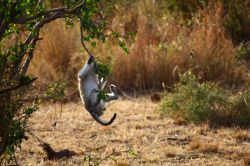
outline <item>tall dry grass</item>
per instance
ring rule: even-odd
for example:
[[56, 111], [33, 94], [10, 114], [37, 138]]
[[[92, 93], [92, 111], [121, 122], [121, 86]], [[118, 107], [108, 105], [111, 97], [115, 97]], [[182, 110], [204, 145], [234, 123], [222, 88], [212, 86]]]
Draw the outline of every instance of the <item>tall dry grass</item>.
[[194, 18], [194, 24], [190, 32], [187, 36], [183, 37], [178, 41], [178, 45], [182, 48], [175, 56], [179, 56], [181, 58], [186, 58], [186, 59], [180, 68], [184, 69], [186, 71], [187, 68], [191, 68], [196, 75], [198, 75], [201, 81], [212, 80], [217, 81], [221, 81], [225, 84], [233, 85], [234, 84], [240, 84], [245, 81], [244, 74], [243, 66], [240, 65], [235, 57], [236, 55], [237, 46], [234, 46], [231, 39], [227, 36], [223, 24], [224, 17], [223, 14], [223, 6], [219, 3], [211, 4], [208, 8], [198, 11]]
[[[224, 18], [223, 13], [223, 6], [220, 3], [212, 4], [207, 8], [199, 11], [193, 17], [194, 22], [192, 27], [188, 27], [185, 25], [180, 25], [172, 16], [166, 15], [162, 15], [160, 19], [156, 12], [149, 16], [145, 15], [148, 11], [147, 6], [139, 10], [142, 14], [137, 18], [137, 32], [135, 42], [130, 49], [132, 50], [130, 56], [117, 58], [114, 65], [115, 71], [114, 75], [116, 83], [122, 87], [128, 89], [130, 88], [139, 90], [144, 89], [161, 88], [162, 82], [166, 85], [171, 85], [178, 80], [178, 72], [184, 72], [191, 68], [196, 75], [198, 75], [201, 81], [205, 81], [209, 80], [220, 81], [224, 84], [230, 85], [240, 85], [246, 82], [249, 76], [247, 76], [247, 70], [245, 67], [238, 63], [235, 57], [236, 55], [237, 46], [234, 46], [230, 38], [226, 35], [223, 23]], [[150, 4], [151, 8], [154, 4]]]
[[41, 82], [45, 82], [47, 83], [55, 81], [61, 81], [68, 82], [73, 85], [75, 81], [73, 81], [76, 77], [77, 69], [81, 63], [74, 63], [71, 61], [80, 61], [79, 56], [77, 55], [80, 49], [79, 38], [79, 33], [76, 27], [71, 28], [66, 26], [64, 20], [58, 20], [54, 22], [47, 25], [42, 29], [41, 34], [42, 41], [38, 42], [37, 48], [34, 53], [35, 55], [30, 67], [30, 72], [35, 75], [39, 76]]
[[[223, 7], [220, 3], [215, 3], [204, 9], [198, 11], [193, 17], [193, 21], [192, 26], [183, 25], [173, 16], [166, 12], [154, 1], [141, 1], [137, 2], [133, 2], [137, 5], [130, 5], [131, 13], [127, 12], [126, 6], [118, 5], [111, 22], [112, 28], [124, 34], [128, 31], [135, 33], [134, 42], [128, 42], [128, 46], [130, 50], [130, 55], [125, 55], [118, 46], [113, 46], [110, 41], [91, 50], [98, 57], [104, 59], [108, 57], [112, 57], [112, 63], [113, 73], [110, 79], [122, 89], [128, 91], [142, 91], [156, 89], [163, 89], [163, 84], [171, 87], [179, 78], [178, 73], [186, 71], [191, 68], [201, 81], [214, 80], [229, 86], [236, 85], [242, 85], [248, 81], [247, 69], [242, 65], [238, 63], [235, 57], [237, 48], [226, 34], [223, 25]], [[76, 74], [86, 56], [80, 51], [79, 33], [76, 27], [70, 30], [65, 29], [63, 21], [57, 21], [44, 28], [42, 33], [43, 41], [39, 43], [30, 71], [48, 81], [67, 81], [74, 86], [76, 85]]]

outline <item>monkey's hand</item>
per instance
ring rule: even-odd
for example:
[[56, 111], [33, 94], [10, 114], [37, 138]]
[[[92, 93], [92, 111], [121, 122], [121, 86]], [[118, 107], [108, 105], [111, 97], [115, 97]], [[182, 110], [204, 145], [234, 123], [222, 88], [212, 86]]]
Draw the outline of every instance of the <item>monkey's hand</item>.
[[94, 62], [94, 57], [91, 55], [88, 60], [87, 64], [92, 64], [90, 63]]

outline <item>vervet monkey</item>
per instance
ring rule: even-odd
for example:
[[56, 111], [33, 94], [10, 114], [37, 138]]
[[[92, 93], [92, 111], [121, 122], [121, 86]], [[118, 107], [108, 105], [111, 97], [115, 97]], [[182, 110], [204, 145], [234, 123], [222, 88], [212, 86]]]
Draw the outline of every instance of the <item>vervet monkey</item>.
[[116, 86], [111, 84], [110, 87], [110, 93], [107, 94], [107, 98], [105, 101], [102, 99], [98, 98], [98, 93], [99, 91], [104, 89], [106, 82], [107, 81], [103, 81], [103, 79], [100, 80], [97, 75], [98, 67], [95, 61], [93, 56], [90, 56], [90, 57], [79, 72], [78, 74], [79, 84], [79, 90], [81, 99], [84, 104], [86, 109], [97, 122], [102, 125], [107, 126], [113, 123], [113, 122], [116, 117], [116, 112], [113, 116], [109, 121], [105, 121], [100, 118], [105, 108], [105, 104], [110, 101], [113, 100], [117, 100], [118, 96], [116, 90]]

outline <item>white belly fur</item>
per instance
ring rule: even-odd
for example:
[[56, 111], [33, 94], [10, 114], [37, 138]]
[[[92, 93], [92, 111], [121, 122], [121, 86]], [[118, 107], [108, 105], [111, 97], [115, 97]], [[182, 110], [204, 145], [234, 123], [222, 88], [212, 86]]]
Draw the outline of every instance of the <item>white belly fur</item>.
[[87, 96], [92, 98], [92, 101], [95, 102], [97, 101], [97, 95], [96, 93], [92, 94], [92, 93], [94, 89], [98, 89], [98, 87], [97, 83], [96, 78], [90, 75], [89, 75], [84, 78], [86, 79], [80, 79], [79, 77], [79, 89], [81, 94], [80, 95], [83, 102], [85, 102], [83, 97]]

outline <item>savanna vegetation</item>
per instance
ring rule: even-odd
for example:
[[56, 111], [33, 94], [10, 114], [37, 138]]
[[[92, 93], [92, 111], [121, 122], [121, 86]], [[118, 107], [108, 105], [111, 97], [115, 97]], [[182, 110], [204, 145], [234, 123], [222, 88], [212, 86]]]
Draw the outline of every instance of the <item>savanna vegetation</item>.
[[[167, 115], [173, 118], [177, 124], [182, 125], [192, 122], [197, 125], [204, 124], [215, 127], [243, 127], [248, 129], [250, 122], [250, 64], [250, 0], [167, 0], [147, 0], [133, 1], [129, 0], [106, 1], [92, 0], [80, 1], [73, 0], [17, 1], [7, 0], [0, 2], [0, 37], [1, 41], [0, 72], [0, 145], [1, 163], [7, 163], [15, 161], [15, 151], [31, 132], [28, 125], [29, 119], [35, 112], [35, 119], [39, 121], [37, 110], [42, 102], [48, 103], [48, 99], [61, 102], [75, 102], [79, 100], [76, 74], [88, 56], [81, 44], [81, 40], [85, 42], [90, 51], [99, 62], [112, 71], [108, 81], [117, 85], [120, 91], [134, 97], [158, 92], [164, 97], [158, 108], [153, 107], [161, 117], [151, 116], [142, 110], [145, 126], [136, 123], [130, 124], [136, 133], [138, 129], [148, 130], [151, 126], [155, 131], [158, 127], [162, 130], [173, 124], [161, 118]], [[135, 151], [134, 148], [120, 152], [121, 156], [128, 155], [129, 162], [116, 162], [117, 165], [129, 165], [130, 161], [134, 160], [136, 164], [144, 161], [154, 161], [152, 165], [165, 163], [164, 157], [176, 158], [182, 161], [181, 154], [185, 154], [185, 161], [187, 156], [193, 157], [189, 150], [197, 151], [202, 154], [220, 154], [228, 160], [232, 161], [238, 158], [246, 165], [250, 163], [248, 152], [239, 151], [240, 145], [236, 144], [237, 154], [233, 149], [223, 149], [218, 144], [225, 134], [231, 144], [230, 129], [216, 135], [216, 141], [211, 142], [205, 139], [206, 134], [212, 136], [213, 129], [208, 131], [207, 127], [200, 127], [183, 139], [189, 146], [187, 151], [177, 150], [171, 146], [155, 153], [160, 155], [158, 156], [150, 152], [151, 146], [144, 149], [139, 149], [138, 145], [145, 146], [138, 140], [129, 143], [133, 146], [150, 155], [149, 159]], [[90, 165], [101, 165], [104, 160], [113, 160], [117, 153], [113, 152], [108, 148], [106, 157], [95, 158], [91, 155], [82, 155], [82, 159]], [[233, 139], [249, 144], [249, 133], [242, 129], [244, 134], [234, 134]], [[173, 141], [173, 137], [163, 138], [165, 133], [159, 131], [159, 139]], [[142, 137], [147, 141], [151, 142], [151, 136], [145, 133]], [[109, 131], [103, 131], [104, 139], [108, 141]], [[233, 159], [223, 153], [236, 153]], [[165, 145], [164, 141], [158, 141], [157, 146], [161, 147]], [[117, 137], [125, 138], [127, 136], [120, 133], [116, 133]], [[176, 137], [175, 143], [182, 147], [177, 141], [184, 141]], [[84, 32], [84, 36], [81, 36], [80, 26]], [[176, 128], [178, 134], [184, 132]], [[167, 134], [171, 135], [172, 131], [166, 130]], [[158, 122], [153, 124], [152, 117]], [[129, 133], [125, 125], [123, 130]], [[133, 135], [127, 135], [132, 141]], [[202, 161], [198, 161], [190, 164], [197, 164]], [[73, 164], [79, 164], [76, 159]], [[130, 109], [134, 108], [131, 103]], [[187, 126], [188, 130], [193, 127]], [[122, 120], [123, 123], [130, 123]], [[35, 129], [39, 130], [36, 124]], [[200, 137], [195, 136], [200, 133]], [[153, 139], [156, 143], [158, 139]], [[226, 141], [222, 145], [227, 145]], [[36, 123], [33, 118], [32, 122]], [[97, 139], [101, 140], [98, 135]], [[93, 145], [90, 140], [89, 144]]]
[[[0, 121], [0, 164], [7, 164], [14, 161], [13, 157], [15, 150], [27, 136], [24, 134], [28, 132], [27, 122], [32, 113], [37, 110], [38, 106], [43, 100], [50, 99], [55, 100], [62, 96], [64, 87], [63, 83], [59, 85], [55, 83], [48, 85], [43, 91], [36, 86], [30, 85], [38, 78], [28, 75], [27, 71], [32, 60], [38, 41], [43, 39], [40, 35], [40, 31], [45, 25], [58, 19], [63, 19], [67, 26], [73, 26], [74, 21], [78, 21], [81, 33], [78, 37], [83, 46], [87, 50], [84, 44], [85, 41], [91, 43], [94, 47], [96, 39], [104, 43], [107, 37], [112, 38], [125, 52], [129, 52], [121, 38], [121, 34], [111, 30], [107, 32], [108, 28], [108, 22], [102, 14], [102, 4], [99, 0], [93, 1], [79, 1], [69, 0], [61, 1], [58, 7], [53, 6], [54, 1], [33, 1], [27, 0], [23, 1], [7, 0], [1, 1], [0, 6], [1, 13], [0, 22], [0, 38], [1, 42], [0, 49], [1, 50], [0, 57], [0, 94], [1, 98], [0, 105], [1, 112]], [[106, 2], [105, 4], [112, 8], [112, 2]]]

